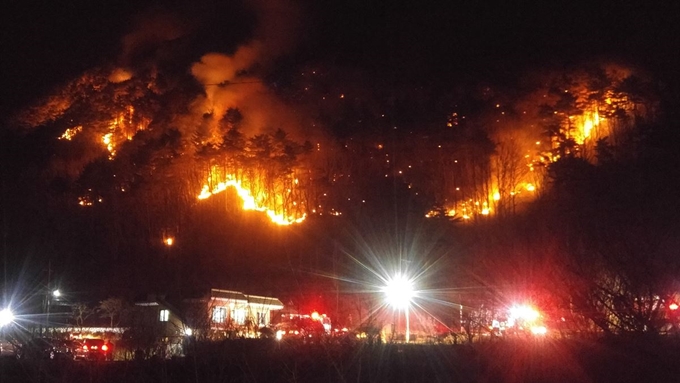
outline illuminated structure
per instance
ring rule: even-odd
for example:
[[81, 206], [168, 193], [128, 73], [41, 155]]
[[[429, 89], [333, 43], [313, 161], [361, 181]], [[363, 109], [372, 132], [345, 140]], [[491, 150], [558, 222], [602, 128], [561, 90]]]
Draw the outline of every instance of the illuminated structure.
[[[257, 329], [270, 325], [272, 311], [283, 309], [283, 304], [278, 298], [245, 294], [241, 292], [228, 290], [216, 289], [212, 288], [210, 292], [207, 302], [211, 320], [210, 327], [214, 331], [224, 330], [230, 327], [246, 327], [250, 324]], [[249, 329], [243, 328], [242, 330], [247, 333]], [[253, 336], [255, 334], [243, 334]]]

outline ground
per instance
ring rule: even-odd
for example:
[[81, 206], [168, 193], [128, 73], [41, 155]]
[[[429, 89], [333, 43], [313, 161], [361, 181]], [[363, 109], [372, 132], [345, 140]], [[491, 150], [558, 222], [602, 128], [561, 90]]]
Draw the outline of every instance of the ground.
[[97, 363], [62, 361], [19, 361], [9, 358], [0, 361], [0, 382], [199, 382], [203, 383], [218, 382], [498, 382], [502, 383], [525, 382], [670, 382], [680, 376], [680, 364], [675, 362], [680, 352], [680, 338], [652, 338], [622, 339], [604, 340], [505, 340], [467, 345], [348, 344], [284, 344], [270, 340], [239, 340], [196, 347], [190, 355], [181, 359], [107, 362]]

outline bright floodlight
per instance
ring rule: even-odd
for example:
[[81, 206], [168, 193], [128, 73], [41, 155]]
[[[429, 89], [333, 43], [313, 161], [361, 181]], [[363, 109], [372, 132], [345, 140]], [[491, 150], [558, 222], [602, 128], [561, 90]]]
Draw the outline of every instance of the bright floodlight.
[[2, 327], [9, 324], [14, 320], [14, 316], [12, 312], [11, 312], [9, 308], [7, 308], [0, 311], [0, 327]]
[[61, 294], [60, 290], [57, 289], [52, 292], [53, 296], [57, 298], [61, 296]]
[[536, 320], [541, 315], [535, 309], [530, 306], [524, 305], [520, 306], [513, 306], [510, 310], [510, 318], [514, 320], [524, 320], [528, 322], [532, 322]]
[[387, 280], [387, 284], [383, 289], [384, 294], [385, 292], [387, 302], [395, 308], [407, 308], [414, 294], [412, 282], [401, 274]]

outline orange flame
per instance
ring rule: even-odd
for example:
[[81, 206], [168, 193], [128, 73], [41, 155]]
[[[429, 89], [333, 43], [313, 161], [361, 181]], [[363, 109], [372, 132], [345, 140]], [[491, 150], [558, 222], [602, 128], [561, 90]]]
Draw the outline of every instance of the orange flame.
[[135, 125], [134, 116], [135, 110], [133, 106], [128, 106], [126, 112], [122, 112], [109, 123], [109, 132], [102, 136], [101, 140], [109, 153], [109, 159], [112, 160], [116, 154], [116, 149], [119, 144], [125, 140], [131, 140], [136, 132], [146, 129], [149, 121], [142, 119], [141, 122]]
[[233, 187], [243, 202], [242, 208], [245, 210], [251, 210], [265, 212], [271, 221], [278, 225], [290, 225], [296, 223], [300, 223], [306, 219], [306, 213], [299, 217], [291, 216], [287, 216], [283, 213], [278, 213], [274, 210], [266, 206], [260, 205], [255, 197], [249, 189], [245, 188], [240, 180], [236, 180], [233, 175], [227, 175], [227, 181], [220, 182], [211, 189], [207, 184], [203, 186], [201, 192], [198, 196], [199, 201], [200, 200], [206, 199], [213, 195], [223, 192], [229, 187]]

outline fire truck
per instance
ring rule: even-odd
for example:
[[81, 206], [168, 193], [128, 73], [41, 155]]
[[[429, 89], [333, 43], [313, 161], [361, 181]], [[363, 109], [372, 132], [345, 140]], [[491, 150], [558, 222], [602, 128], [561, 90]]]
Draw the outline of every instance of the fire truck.
[[277, 340], [287, 340], [291, 339], [308, 340], [317, 340], [329, 335], [331, 331], [331, 319], [325, 314], [319, 314], [317, 311], [310, 314], [299, 314], [287, 313], [283, 314], [278, 318], [274, 328]]

